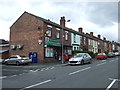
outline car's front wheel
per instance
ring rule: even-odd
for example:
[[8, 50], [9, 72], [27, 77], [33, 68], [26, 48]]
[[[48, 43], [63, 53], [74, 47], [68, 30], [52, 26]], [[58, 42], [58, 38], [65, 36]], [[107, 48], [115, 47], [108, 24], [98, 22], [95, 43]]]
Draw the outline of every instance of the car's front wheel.
[[85, 64], [84, 63], [83, 59], [81, 62], [81, 65]]
[[16, 65], [19, 66], [21, 64], [18, 62], [16, 62]]
[[5, 61], [5, 65], [8, 65], [8, 63], [9, 62]]

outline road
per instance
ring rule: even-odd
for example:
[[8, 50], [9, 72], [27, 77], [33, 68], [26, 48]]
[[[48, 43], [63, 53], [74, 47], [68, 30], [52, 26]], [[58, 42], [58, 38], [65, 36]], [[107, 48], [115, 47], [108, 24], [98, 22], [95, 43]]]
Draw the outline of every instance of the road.
[[118, 78], [118, 64], [119, 58], [117, 57], [113, 57], [115, 58], [110, 58], [103, 60], [93, 60], [92, 64], [88, 64], [82, 65], [72, 66], [65, 64], [64, 65], [58, 64], [42, 65], [38, 65], [34, 66], [30, 65], [26, 66], [15, 66], [7, 65], [9, 66], [4, 65], [2, 66], [3, 72], [3, 76], [1, 76], [2, 82], [2, 88], [17, 88], [17, 90], [24, 90], [34, 88], [90, 88], [97, 89], [99, 88], [104, 90], [108, 90], [113, 88], [117, 88], [115, 89], [118, 90], [118, 84], [120, 81]]

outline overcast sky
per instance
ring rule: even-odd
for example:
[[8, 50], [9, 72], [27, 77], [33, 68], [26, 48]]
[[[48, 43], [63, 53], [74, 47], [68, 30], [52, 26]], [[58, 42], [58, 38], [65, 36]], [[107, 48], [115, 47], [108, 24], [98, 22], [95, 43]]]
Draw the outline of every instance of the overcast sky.
[[[89, 3], [88, 0], [85, 2], [84, 2], [73, 0], [68, 1], [48, 0], [0, 0], [0, 39], [4, 39], [9, 40], [9, 35], [10, 27], [20, 16], [25, 11], [26, 11], [35, 15], [42, 17], [46, 19], [50, 19], [50, 20], [59, 24], [59, 21], [61, 16], [65, 16], [66, 20], [70, 19], [72, 21], [68, 22], [67, 22], [66, 26], [75, 30], [78, 30], [79, 27], [83, 27], [85, 33], [95, 32], [94, 33], [95, 37], [96, 36], [100, 33], [102, 37], [106, 37], [107, 39], [108, 40], [113, 41], [111, 40], [118, 41], [118, 2], [96, 2], [89, 0]], [[102, 0], [104, 1], [106, 0]]]

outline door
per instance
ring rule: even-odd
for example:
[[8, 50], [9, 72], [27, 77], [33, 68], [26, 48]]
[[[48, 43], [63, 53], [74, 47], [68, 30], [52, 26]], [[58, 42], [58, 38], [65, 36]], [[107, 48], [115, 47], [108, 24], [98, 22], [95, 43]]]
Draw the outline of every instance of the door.
[[84, 54], [85, 59], [84, 57], [85, 61], [85, 63], [88, 63], [89, 62], [89, 58], [87, 54]]
[[8, 62], [10, 64], [16, 64], [17, 58], [17, 56], [11, 56]]

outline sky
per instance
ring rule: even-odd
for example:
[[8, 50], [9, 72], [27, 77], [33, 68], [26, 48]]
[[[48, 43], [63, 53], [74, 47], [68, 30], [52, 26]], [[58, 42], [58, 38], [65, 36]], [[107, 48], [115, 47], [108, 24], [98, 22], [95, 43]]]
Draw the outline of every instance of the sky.
[[118, 4], [117, 0], [84, 0], [84, 2], [80, 0], [66, 0], [68, 1], [62, 0], [23, 0], [0, 0], [0, 39], [2, 39], [9, 40], [10, 26], [12, 26], [13, 23], [26, 11], [35, 15], [42, 17], [46, 19], [50, 19], [50, 20], [59, 24], [60, 22], [60, 17], [65, 16], [66, 21], [67, 20], [70, 20], [70, 22], [66, 22], [66, 27], [71, 28], [77, 31], [79, 27], [82, 27], [84, 32], [87, 33], [93, 32], [96, 37], [99, 34], [101, 34], [101, 38], [106, 37], [107, 40], [112, 41], [118, 41]]

